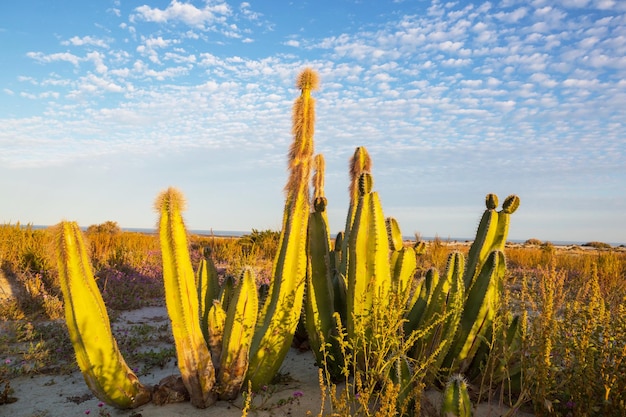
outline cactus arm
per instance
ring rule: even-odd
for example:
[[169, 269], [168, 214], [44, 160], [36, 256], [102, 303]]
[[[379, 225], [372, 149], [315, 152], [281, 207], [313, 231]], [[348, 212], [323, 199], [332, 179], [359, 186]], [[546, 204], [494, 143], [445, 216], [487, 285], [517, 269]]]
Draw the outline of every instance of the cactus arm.
[[88, 386], [97, 398], [110, 405], [121, 409], [137, 407], [151, 400], [151, 392], [142, 385], [136, 376], [128, 366], [121, 355], [111, 330], [108, 314], [94, 278], [92, 270], [79, 227], [75, 222], [61, 222], [58, 226], [58, 233], [55, 240], [60, 283], [64, 298], [66, 323], [79, 367]]
[[[337, 324], [334, 318], [334, 302], [335, 298], [330, 266], [329, 248], [330, 244], [326, 214], [319, 202], [315, 204], [316, 211], [312, 213], [309, 220], [309, 242], [308, 246], [309, 264], [307, 275], [305, 303], [305, 323], [312, 351], [315, 355], [318, 365], [322, 366], [325, 362], [331, 375], [336, 376], [340, 375], [338, 364], [342, 363], [341, 351], [335, 337], [337, 330]], [[325, 356], [322, 348], [326, 349], [326, 352], [330, 354]]]
[[189, 254], [186, 232], [181, 213], [183, 204], [182, 194], [173, 187], [160, 194], [155, 206], [160, 213], [159, 232], [161, 245], [166, 304], [171, 321], [177, 354], [178, 364], [184, 384], [189, 393], [192, 404], [199, 408], [206, 408], [217, 400], [214, 392], [215, 374], [210, 354], [200, 327], [199, 305], [194, 273]]
[[493, 244], [491, 250], [504, 250], [508, 234], [510, 222], [510, 215], [516, 211], [520, 204], [520, 200], [518, 196], [514, 195], [510, 195], [505, 200], [500, 211], [498, 213], [498, 222]]
[[481, 218], [476, 234], [476, 236], [469, 250], [467, 264], [464, 279], [466, 290], [469, 290], [473, 284], [485, 260], [491, 251], [498, 227], [498, 214], [495, 210], [498, 204], [498, 197], [494, 194], [488, 194], [485, 199], [486, 209]]
[[349, 238], [352, 229], [359, 200], [359, 180], [362, 173], [371, 171], [372, 162], [366, 147], [357, 147], [349, 163], [350, 173], [349, 202], [348, 213], [346, 219], [346, 223], [341, 244], [341, 250], [342, 256], [339, 271], [345, 277], [347, 276], [349, 251], [348, 250]]
[[289, 156], [290, 175], [286, 188], [286, 199], [279, 248], [274, 264], [272, 280], [267, 300], [261, 312], [251, 347], [251, 356], [248, 377], [254, 390], [267, 384], [279, 369], [288, 351], [299, 320], [302, 305], [307, 262], [306, 255], [306, 238], [310, 206], [309, 199], [309, 181], [313, 151], [314, 111], [314, 101], [311, 96], [311, 91], [317, 87], [317, 74], [310, 69], [306, 69], [300, 74], [298, 84], [303, 93], [294, 105], [293, 122], [294, 141]]
[[219, 290], [220, 292], [217, 270], [211, 258], [205, 256], [200, 261], [196, 275], [196, 288], [198, 289], [199, 311], [201, 323], [201, 329], [206, 342], [209, 343], [208, 324], [210, 310], [213, 306], [213, 301], [219, 299]]
[[470, 400], [466, 382], [462, 375], [453, 375], [450, 378], [445, 388], [442, 399], [441, 413], [442, 417], [472, 417], [472, 405]]
[[424, 316], [424, 313], [428, 304], [429, 288], [434, 277], [438, 277], [438, 270], [432, 268], [427, 271], [426, 276], [422, 278], [415, 289], [416, 296], [414, 296], [415, 300], [413, 303], [406, 316], [406, 321], [404, 324], [404, 333], [409, 336], [413, 331], [417, 330]]
[[505, 271], [505, 263], [504, 254], [499, 251], [493, 251], [486, 260], [475, 283], [467, 295], [465, 305], [458, 330], [451, 348], [444, 362], [444, 367], [451, 367], [456, 362], [461, 370], [468, 366], [480, 344], [481, 336], [483, 337], [491, 325], [499, 299], [502, 287], [502, 281]]
[[392, 289], [398, 296], [403, 305], [407, 303], [410, 293], [410, 287], [415, 272], [417, 268], [417, 262], [415, 250], [410, 247], [404, 247], [404, 245], [401, 231], [397, 221], [395, 218], [390, 217], [386, 219], [386, 225], [389, 243], [391, 250], [390, 265], [392, 273]]
[[214, 300], [208, 314], [207, 325], [207, 344], [210, 350], [213, 364], [217, 371], [220, 365], [220, 360], [222, 349], [222, 345], [224, 334], [224, 330], [226, 319], [226, 313], [222, 307], [222, 305], [218, 300]]
[[332, 280], [332, 274], [337, 270], [331, 259], [332, 252], [326, 207], [327, 203], [324, 193], [324, 160], [322, 155], [318, 154], [315, 158], [314, 193], [314, 211], [310, 214], [308, 226], [308, 243], [307, 248], [308, 262], [305, 297], [305, 327], [307, 331], [310, 345], [319, 366], [325, 365], [332, 376], [337, 378], [340, 374], [339, 364], [343, 362], [340, 349], [336, 338], [337, 324], [334, 318], [334, 290]]
[[245, 269], [235, 293], [227, 314], [224, 330], [224, 336], [218, 378], [220, 386], [220, 399], [228, 400], [235, 399], [241, 388], [248, 368], [249, 356], [249, 350], [253, 335], [258, 312], [258, 297], [254, 275], [250, 269]]

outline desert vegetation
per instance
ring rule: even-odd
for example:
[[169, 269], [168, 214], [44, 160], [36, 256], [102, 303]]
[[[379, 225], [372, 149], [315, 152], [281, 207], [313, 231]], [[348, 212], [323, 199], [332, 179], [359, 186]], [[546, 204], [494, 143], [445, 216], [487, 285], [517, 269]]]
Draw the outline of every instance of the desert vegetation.
[[[319, 365], [322, 416], [469, 415], [474, 405], [484, 402], [508, 405], [511, 414], [523, 409], [539, 416], [622, 416], [626, 407], [626, 251], [595, 241], [582, 246], [559, 247], [533, 239], [518, 245], [507, 244], [508, 228], [521, 201], [513, 194], [500, 203], [496, 195], [488, 194], [475, 238], [469, 243], [404, 239], [397, 220], [385, 215], [375, 187], [368, 150], [358, 147], [349, 163], [351, 182], [345, 229], [332, 237], [325, 212], [329, 203], [324, 194], [324, 157], [313, 153], [315, 73], [306, 69], [297, 80], [302, 93], [294, 105], [294, 141], [290, 152], [282, 230], [255, 231], [238, 238], [190, 235], [183, 222], [184, 197], [173, 187], [160, 194], [155, 204], [159, 217], [159, 229], [153, 234], [123, 231], [113, 220], [81, 230], [75, 222], [65, 222], [44, 230], [18, 224], [0, 226], [0, 266], [2, 272], [0, 358], [0, 403], [12, 402], [11, 380], [18, 375], [70, 372], [79, 368], [94, 395], [108, 405], [124, 410], [155, 399], [155, 393], [141, 383], [142, 373], [175, 357], [181, 374], [182, 397], [198, 408], [210, 407], [216, 400], [231, 401], [241, 393], [248, 399], [271, 386], [295, 337], [301, 347], [305, 338]], [[116, 318], [122, 310], [162, 305], [168, 311], [171, 327], [142, 325], [117, 329]], [[432, 406], [426, 391], [443, 391], [443, 403]], [[246, 414], [251, 404], [246, 400], [242, 413]], [[154, 343], [155, 349], [137, 349]]]

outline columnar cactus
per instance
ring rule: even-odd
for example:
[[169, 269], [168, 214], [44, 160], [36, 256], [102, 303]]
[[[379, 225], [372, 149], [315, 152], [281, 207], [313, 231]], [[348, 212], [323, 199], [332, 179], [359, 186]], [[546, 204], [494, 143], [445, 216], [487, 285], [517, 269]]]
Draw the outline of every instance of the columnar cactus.
[[489, 255], [473, 285], [467, 294], [459, 328], [455, 336], [454, 341], [443, 364], [445, 368], [458, 369], [462, 372], [467, 369], [490, 327], [497, 309], [502, 288], [506, 265], [503, 251], [493, 251]]
[[150, 390], [143, 386], [121, 356], [116, 342], [112, 334], [108, 314], [94, 278], [91, 266], [79, 227], [76, 223], [63, 221], [57, 226], [58, 232], [55, 239], [60, 283], [64, 298], [66, 323], [79, 367], [88, 386], [97, 398], [112, 406], [123, 409], [137, 407], [151, 400]]
[[201, 329], [206, 342], [209, 343], [209, 332], [208, 328], [209, 314], [215, 300], [219, 300], [219, 294], [220, 290], [217, 270], [211, 257], [206, 252], [205, 255], [200, 261], [196, 274], [196, 287], [198, 291], [199, 308], [199, 312], [201, 323]]
[[470, 417], [473, 415], [472, 410], [472, 405], [470, 400], [466, 382], [462, 375], [457, 374], [450, 377], [449, 381], [446, 385], [443, 395], [441, 413], [441, 417]]
[[391, 276], [389, 255], [390, 249], [386, 229], [385, 221], [378, 193], [372, 191], [373, 181], [371, 174], [363, 173], [360, 178], [359, 185], [359, 199], [351, 231], [349, 237], [348, 251], [347, 290], [347, 331], [350, 338], [355, 337], [355, 331], [358, 321], [362, 323], [365, 329], [369, 328], [368, 323], [375, 308], [385, 309], [389, 302], [389, 296], [391, 292]]
[[336, 336], [338, 324], [334, 317], [335, 307], [334, 309], [335, 299], [332, 278], [336, 268], [334, 263], [331, 259], [332, 254], [329, 229], [326, 208], [327, 201], [324, 195], [324, 160], [322, 155], [316, 155], [315, 159], [314, 192], [313, 205], [314, 211], [310, 213], [308, 228], [308, 243], [307, 247], [308, 261], [305, 298], [305, 324], [312, 350], [315, 355], [318, 364], [326, 363], [326, 368], [330, 373], [332, 377], [338, 377], [343, 360]]
[[310, 206], [309, 197], [309, 181], [313, 155], [314, 111], [314, 100], [311, 96], [311, 91], [317, 88], [318, 80], [317, 74], [310, 69], [305, 69], [299, 76], [297, 85], [301, 90], [301, 96], [295, 102], [293, 114], [293, 130], [294, 140], [289, 155], [289, 167], [290, 173], [286, 189], [286, 200], [278, 252], [274, 262], [273, 275], [268, 297], [261, 311], [252, 345], [248, 378], [255, 390], [268, 383], [278, 370], [288, 351], [296, 329], [301, 311], [307, 262], [306, 249], [306, 239]]
[[258, 312], [258, 296], [254, 276], [251, 270], [246, 268], [243, 272], [230, 304], [226, 317], [218, 378], [220, 399], [230, 400], [236, 398], [243, 384], [245, 375], [248, 369], [250, 344], [252, 339]]
[[210, 353], [200, 326], [198, 293], [195, 284], [195, 277], [189, 254], [186, 231], [181, 213], [184, 203], [182, 194], [174, 188], [170, 188], [159, 195], [155, 205], [160, 214], [159, 233], [161, 244], [166, 303], [176, 347], [178, 363], [184, 384], [189, 393], [192, 404], [199, 408], [206, 408], [215, 402], [217, 398], [214, 388], [215, 380], [215, 372]]

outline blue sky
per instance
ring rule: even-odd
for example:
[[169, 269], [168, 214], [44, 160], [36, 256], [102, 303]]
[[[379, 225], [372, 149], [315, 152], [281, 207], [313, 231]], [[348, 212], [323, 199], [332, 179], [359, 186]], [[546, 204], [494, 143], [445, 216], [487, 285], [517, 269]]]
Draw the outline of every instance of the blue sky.
[[386, 215], [397, 218], [405, 235], [472, 238], [489, 192], [520, 195], [522, 205], [512, 218], [510, 238], [584, 242], [594, 240], [626, 244], [626, 2], [616, 0], [456, 1], [417, 0], [227, 1], [131, 1], [27, 0], [0, 4], [0, 194], [0, 222], [48, 225], [67, 218], [85, 226], [112, 220], [124, 227], [154, 227], [157, 218], [152, 206], [157, 193], [171, 185], [180, 188], [188, 200], [187, 224], [190, 229], [240, 230], [279, 228], [281, 224], [292, 101], [300, 94], [294, 87], [296, 74], [307, 65], [320, 73], [320, 88], [317, 93], [316, 151], [326, 155], [326, 183], [331, 229], [342, 230], [347, 207], [348, 161], [356, 146], [365, 146], [372, 156], [374, 180]]

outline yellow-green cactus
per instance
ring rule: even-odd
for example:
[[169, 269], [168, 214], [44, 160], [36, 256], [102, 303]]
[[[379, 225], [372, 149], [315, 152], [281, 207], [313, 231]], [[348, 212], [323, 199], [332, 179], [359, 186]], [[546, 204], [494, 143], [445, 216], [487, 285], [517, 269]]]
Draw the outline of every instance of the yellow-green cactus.
[[389, 256], [390, 249], [386, 231], [385, 220], [378, 194], [372, 191], [373, 179], [369, 173], [362, 173], [359, 183], [359, 200], [348, 245], [347, 298], [347, 331], [350, 338], [355, 337], [356, 321], [361, 321], [365, 329], [369, 328], [368, 322], [371, 318], [374, 308], [385, 309], [389, 304], [389, 296], [391, 292], [391, 276]]
[[211, 257], [206, 252], [205, 255], [200, 261], [196, 274], [196, 287], [198, 291], [199, 311], [201, 323], [201, 329], [206, 342], [209, 343], [209, 332], [208, 328], [209, 314], [215, 300], [219, 300], [219, 294], [220, 290], [217, 270]]
[[189, 393], [192, 404], [199, 408], [205, 408], [213, 404], [218, 399], [214, 390], [215, 373], [210, 354], [200, 326], [198, 293], [195, 284], [195, 276], [189, 255], [186, 231], [181, 213], [184, 208], [184, 200], [180, 191], [170, 188], [160, 194], [155, 205], [160, 215], [159, 226], [159, 233], [161, 245], [166, 304], [171, 323], [176, 347], [178, 363], [184, 384]]
[[326, 211], [326, 199], [324, 195], [324, 160], [322, 155], [315, 156], [314, 194], [313, 211], [310, 215], [308, 229], [308, 243], [307, 247], [308, 261], [305, 297], [305, 325], [312, 351], [315, 355], [317, 362], [321, 367], [324, 363], [332, 377], [338, 377], [340, 373], [340, 365], [343, 361], [337, 338], [337, 323], [334, 317], [335, 307], [335, 298], [332, 278], [336, 268], [331, 258], [332, 254], [328, 221]]
[[289, 152], [289, 178], [285, 189], [286, 197], [279, 247], [275, 260], [269, 294], [260, 314], [252, 344], [248, 377], [254, 390], [267, 384], [279, 369], [288, 351], [299, 320], [302, 305], [307, 263], [306, 248], [306, 239], [310, 207], [309, 184], [314, 144], [313, 140], [315, 115], [314, 108], [314, 100], [311, 96], [311, 91], [317, 88], [318, 76], [312, 69], [306, 69], [299, 75], [297, 84], [301, 91], [301, 95], [294, 104], [293, 119], [293, 129], [294, 141]]
[[462, 375], [457, 374], [450, 377], [443, 394], [441, 412], [441, 417], [471, 417], [473, 414], [472, 409], [472, 405], [470, 400], [466, 382]]
[[66, 323], [79, 367], [88, 386], [97, 398], [110, 405], [121, 409], [137, 407], [151, 400], [150, 390], [143, 386], [133, 372], [127, 365], [120, 353], [116, 342], [112, 334], [108, 315], [102, 298], [95, 281], [80, 229], [75, 222], [61, 222], [58, 226], [58, 232], [55, 240], [60, 283], [64, 298]]
[[230, 400], [236, 398], [243, 384], [245, 375], [248, 369], [250, 344], [252, 339], [258, 312], [258, 297], [254, 275], [251, 269], [247, 268], [242, 271], [241, 278], [227, 312], [224, 328], [224, 335], [218, 377], [220, 399]]

